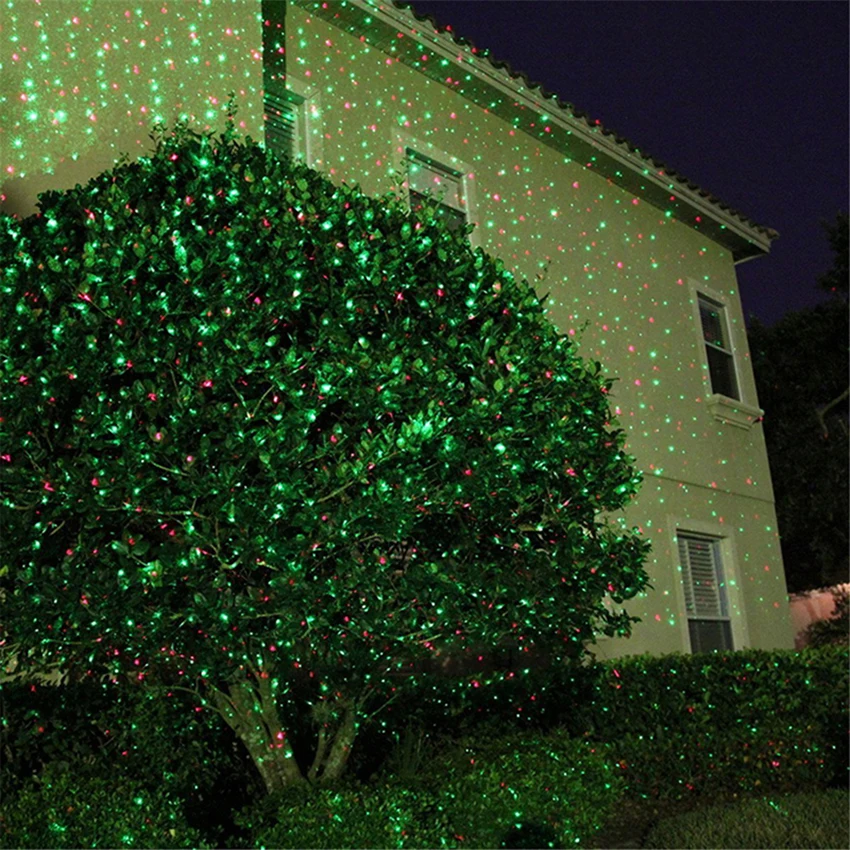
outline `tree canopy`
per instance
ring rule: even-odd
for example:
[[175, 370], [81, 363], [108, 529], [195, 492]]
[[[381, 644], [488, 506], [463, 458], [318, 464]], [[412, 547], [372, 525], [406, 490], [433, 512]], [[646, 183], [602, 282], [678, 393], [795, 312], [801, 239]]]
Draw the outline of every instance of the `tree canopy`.
[[848, 491], [848, 354], [847, 251], [847, 215], [842, 213], [826, 231], [835, 256], [832, 268], [818, 279], [822, 287], [834, 295], [830, 300], [812, 308], [791, 312], [770, 328], [752, 320], [749, 333], [752, 361], [761, 405], [765, 411], [764, 429], [774, 490], [784, 564], [789, 590], [796, 592], [848, 581], [848, 522], [850, 518]]
[[[4, 650], [20, 671], [53, 667], [78, 675], [129, 676], [146, 687], [187, 687], [222, 714], [249, 749], [269, 790], [309, 778], [334, 778], [342, 771], [362, 714], [405, 683], [416, 659], [503, 645], [544, 647], [558, 657], [574, 654], [597, 633], [626, 633], [632, 618], [611, 606], [635, 596], [646, 584], [644, 540], [610, 516], [628, 503], [640, 480], [609, 417], [608, 380], [597, 363], [585, 363], [550, 323], [533, 288], [429, 214], [414, 215], [395, 197], [373, 199], [226, 133], [218, 138], [181, 129], [160, 135], [153, 155], [102, 174], [83, 187], [41, 195], [39, 213], [24, 220], [2, 218], [1, 392]], [[309, 709], [318, 729], [312, 764], [296, 765], [290, 742], [293, 718]]]

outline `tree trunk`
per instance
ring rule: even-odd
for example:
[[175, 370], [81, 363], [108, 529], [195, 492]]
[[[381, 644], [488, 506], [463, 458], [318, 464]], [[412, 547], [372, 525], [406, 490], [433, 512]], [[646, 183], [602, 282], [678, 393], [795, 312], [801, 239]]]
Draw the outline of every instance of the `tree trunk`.
[[316, 754], [308, 775], [311, 782], [329, 782], [340, 778], [344, 771], [357, 733], [357, 724], [358, 705], [357, 701], [346, 701], [341, 709], [341, 717], [336, 728], [332, 728], [330, 722], [323, 723], [319, 729]]
[[306, 776], [301, 771], [294, 757], [291, 744], [281, 724], [270, 684], [271, 680], [268, 671], [251, 669], [251, 677], [231, 685], [226, 690], [212, 688], [212, 697], [216, 708], [246, 747], [262, 778], [268, 794], [307, 782], [318, 784], [338, 780], [344, 773], [358, 729], [358, 716], [362, 701], [356, 698], [338, 698], [332, 702], [320, 701], [313, 716], [319, 723], [316, 750], [312, 764]]
[[261, 671], [254, 677], [254, 682], [248, 681], [230, 685], [227, 692], [217, 689], [212, 691], [215, 706], [246, 747], [262, 778], [268, 793], [273, 793], [306, 781], [297, 764], [286, 731], [282, 728], [269, 683], [268, 674]]

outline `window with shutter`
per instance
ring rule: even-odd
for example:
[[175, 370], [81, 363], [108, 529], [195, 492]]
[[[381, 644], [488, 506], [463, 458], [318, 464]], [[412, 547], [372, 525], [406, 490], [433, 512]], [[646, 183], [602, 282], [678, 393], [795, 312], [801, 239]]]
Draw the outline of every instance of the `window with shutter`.
[[704, 537], [683, 533], [677, 533], [680, 565], [682, 576], [692, 652], [703, 652], [715, 650], [728, 650], [733, 648], [731, 625], [720, 553], [720, 541], [716, 538]]
[[298, 153], [298, 144], [302, 111], [303, 99], [288, 91], [275, 92], [271, 91], [266, 91], [264, 98], [266, 147], [281, 156], [294, 159]]
[[729, 338], [725, 311], [725, 307], [701, 294], [698, 297], [700, 318], [708, 365], [711, 384], [713, 392], [738, 400], [740, 399], [733, 355]]
[[463, 195], [463, 179], [461, 173], [436, 162], [411, 149], [407, 149], [408, 181], [411, 209], [415, 211], [421, 209], [426, 197], [436, 201], [436, 215], [444, 220], [450, 230], [458, 230], [466, 224], [467, 219], [466, 204]]

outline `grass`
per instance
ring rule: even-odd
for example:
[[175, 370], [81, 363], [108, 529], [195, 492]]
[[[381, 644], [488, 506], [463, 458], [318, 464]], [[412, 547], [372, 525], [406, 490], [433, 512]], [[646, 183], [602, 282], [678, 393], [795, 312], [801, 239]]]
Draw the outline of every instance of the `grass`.
[[830, 850], [849, 847], [850, 819], [848, 812], [848, 791], [839, 789], [810, 793], [773, 795], [705, 808], [665, 818], [650, 829], [641, 846], [645, 848], [687, 848], [694, 850], [705, 848], [770, 848], [774, 850], [804, 848], [808, 850]]

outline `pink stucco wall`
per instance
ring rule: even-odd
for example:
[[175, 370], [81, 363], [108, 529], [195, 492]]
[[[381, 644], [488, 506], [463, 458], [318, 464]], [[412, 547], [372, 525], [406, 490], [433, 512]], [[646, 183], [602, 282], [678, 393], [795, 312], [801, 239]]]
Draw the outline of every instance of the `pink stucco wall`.
[[831, 592], [835, 589], [850, 589], [850, 584], [845, 584], [830, 588], [789, 595], [789, 600], [792, 623], [795, 635], [795, 647], [799, 649], [806, 644], [802, 633], [811, 622], [829, 618], [834, 610], [834, 598]]

